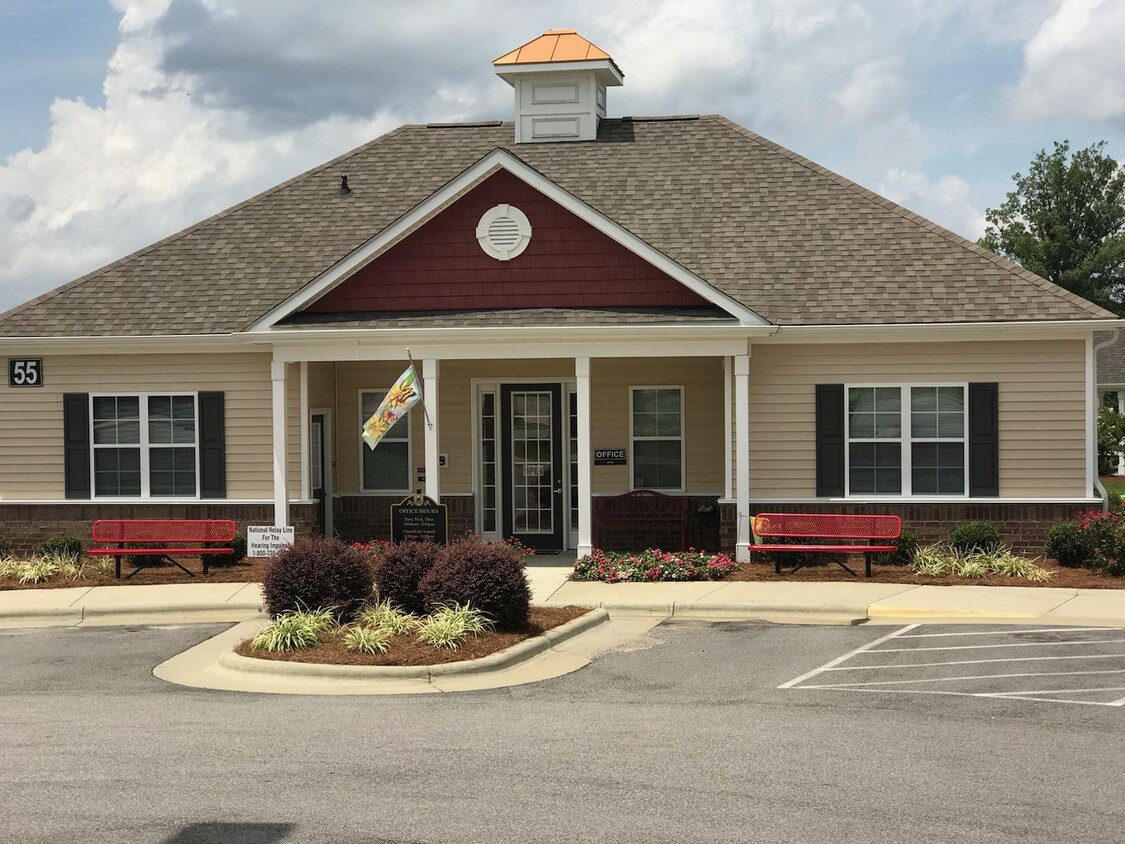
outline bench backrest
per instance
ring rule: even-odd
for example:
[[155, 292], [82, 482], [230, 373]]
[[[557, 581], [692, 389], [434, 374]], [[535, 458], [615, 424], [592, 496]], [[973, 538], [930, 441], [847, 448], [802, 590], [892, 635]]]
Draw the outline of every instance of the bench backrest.
[[235, 537], [237, 528], [235, 522], [228, 520], [97, 520], [92, 527], [92, 541], [107, 543], [176, 543], [231, 542]]
[[817, 514], [787, 513], [783, 514], [769, 514], [752, 516], [752, 527], [755, 534], [760, 537], [835, 538], [842, 539], [896, 539], [900, 537], [902, 528], [900, 516], [894, 515]]
[[635, 490], [618, 496], [600, 497], [595, 498], [595, 510], [597, 514], [617, 519], [685, 518], [690, 504], [686, 497], [668, 495], [651, 490]]

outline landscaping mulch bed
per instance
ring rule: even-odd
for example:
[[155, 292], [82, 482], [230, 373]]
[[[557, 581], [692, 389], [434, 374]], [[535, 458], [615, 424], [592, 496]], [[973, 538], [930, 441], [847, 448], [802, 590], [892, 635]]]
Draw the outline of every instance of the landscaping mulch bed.
[[242, 642], [235, 650], [240, 656], [281, 661], [364, 666], [410, 666], [442, 664], [475, 659], [503, 650], [592, 611], [585, 607], [568, 606], [564, 607], [531, 607], [528, 627], [519, 632], [493, 632], [477, 637], [468, 637], [457, 650], [434, 647], [421, 642], [413, 635], [392, 636], [390, 648], [386, 654], [365, 654], [347, 650], [339, 633], [327, 634], [316, 647], [294, 651], [273, 652], [253, 649], [249, 640]]
[[206, 583], [262, 582], [268, 558], [256, 559], [247, 558], [236, 564], [212, 564], [207, 575], [203, 575], [201, 561], [197, 558], [184, 558], [179, 561], [196, 576], [191, 577], [175, 566], [165, 563], [144, 567], [133, 578], [126, 579], [135, 568], [126, 561], [122, 561], [122, 580], [115, 579], [112, 568], [107, 574], [95, 573], [90, 565], [90, 575], [74, 579], [57, 577], [45, 582], [21, 584], [13, 580], [0, 580], [0, 590], [40, 589], [105, 586]]
[[1036, 583], [1024, 579], [995, 574], [977, 579], [962, 578], [953, 575], [925, 576], [917, 574], [905, 567], [872, 564], [872, 578], [865, 578], [863, 557], [848, 560], [848, 566], [859, 575], [855, 578], [831, 562], [804, 567], [793, 573], [788, 573], [785, 564], [780, 575], [775, 574], [772, 563], [752, 563], [744, 565], [723, 579], [730, 582], [773, 581], [894, 583], [943, 586], [966, 585], [1104, 589], [1125, 589], [1125, 578], [1110, 576], [1093, 570], [1058, 567], [1053, 560], [1039, 562], [1054, 574], [1048, 582]]

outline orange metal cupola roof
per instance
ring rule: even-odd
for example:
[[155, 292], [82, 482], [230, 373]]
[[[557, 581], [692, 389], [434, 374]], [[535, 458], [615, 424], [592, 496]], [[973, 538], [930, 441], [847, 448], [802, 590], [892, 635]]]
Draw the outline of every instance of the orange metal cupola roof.
[[494, 66], [508, 65], [587, 61], [592, 60], [608, 60], [620, 72], [612, 58], [603, 50], [569, 27], [549, 30], [532, 40], [494, 60]]

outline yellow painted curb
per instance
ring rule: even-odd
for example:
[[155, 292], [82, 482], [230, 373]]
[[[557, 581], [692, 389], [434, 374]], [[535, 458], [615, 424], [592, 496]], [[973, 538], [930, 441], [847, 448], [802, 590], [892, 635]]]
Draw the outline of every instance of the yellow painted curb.
[[879, 607], [870, 606], [867, 612], [868, 618], [932, 618], [936, 617], [957, 618], [997, 618], [1030, 619], [1040, 618], [1042, 614], [1032, 613], [1016, 613], [991, 610], [928, 610], [913, 608]]

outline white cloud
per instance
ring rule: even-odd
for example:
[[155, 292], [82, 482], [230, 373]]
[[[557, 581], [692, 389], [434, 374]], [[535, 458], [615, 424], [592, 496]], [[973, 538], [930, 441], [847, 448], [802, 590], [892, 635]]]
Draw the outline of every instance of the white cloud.
[[846, 124], [854, 124], [866, 121], [877, 115], [893, 111], [901, 105], [906, 93], [907, 85], [902, 73], [902, 61], [896, 57], [882, 57], [864, 63], [854, 68], [847, 82], [831, 98], [842, 108], [842, 118]]
[[[924, 44], [935, 53], [960, 36], [996, 41], [1015, 37], [1001, 23], [1032, 32], [1028, 11], [1052, 0], [853, 0], [645, 0], [558, 0], [546, 18], [541, 7], [516, 0], [497, 0], [486, 16], [474, 0], [445, 0], [440, 6], [409, 0], [350, 5], [347, 15], [327, 15], [322, 4], [248, 0], [110, 0], [121, 15], [119, 44], [106, 70], [103, 107], [61, 98], [51, 105], [51, 134], [43, 149], [20, 151], [0, 167], [0, 310], [126, 254], [405, 122], [510, 117], [511, 91], [492, 76], [489, 60], [550, 26], [572, 24], [617, 57], [626, 73], [626, 87], [610, 92], [610, 114], [722, 113], [807, 155], [830, 149], [850, 177], [876, 184], [888, 172], [923, 175], [935, 145], [928, 127], [909, 109], [912, 61]], [[945, 223], [970, 216], [949, 193], [948, 176], [910, 192], [904, 175], [884, 179], [907, 202], [936, 203]]]
[[1062, 0], [1055, 13], [1045, 20], [1025, 46], [1023, 75], [1009, 95], [1016, 116], [1031, 119], [1074, 117], [1092, 120], [1113, 120], [1125, 123], [1125, 3], [1119, 0]]
[[985, 223], [984, 214], [970, 203], [971, 188], [967, 182], [956, 175], [946, 174], [933, 181], [919, 170], [895, 167], [888, 170], [877, 188], [878, 192], [895, 202], [964, 236], [975, 240], [984, 234]]

